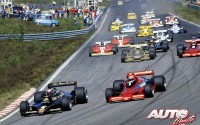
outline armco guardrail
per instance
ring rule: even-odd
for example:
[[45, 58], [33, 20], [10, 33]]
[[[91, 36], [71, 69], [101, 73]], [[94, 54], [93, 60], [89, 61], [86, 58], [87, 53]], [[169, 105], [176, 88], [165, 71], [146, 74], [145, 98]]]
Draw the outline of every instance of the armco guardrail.
[[101, 14], [98, 16], [94, 22], [95, 23], [88, 28], [89, 29], [79, 30], [70, 31], [58, 32], [49, 33], [33, 34], [10, 34], [2, 35], [1, 33], [0, 38], [0, 40], [11, 39], [20, 39], [24, 41], [28, 41], [41, 40], [52, 40], [65, 39], [70, 38], [81, 35], [87, 34], [91, 32], [93, 30], [98, 27], [105, 12], [106, 12], [106, 8], [105, 6], [102, 10]]
[[200, 6], [193, 4], [187, 4], [187, 7], [197, 10], [200, 10]]
[[[200, 10], [200, 6], [193, 4], [191, 4], [187, 3], [189, 4], [186, 3], [185, 5], [190, 8], [197, 10]], [[183, 5], [183, 3], [179, 0], [174, 0], [174, 3]]]

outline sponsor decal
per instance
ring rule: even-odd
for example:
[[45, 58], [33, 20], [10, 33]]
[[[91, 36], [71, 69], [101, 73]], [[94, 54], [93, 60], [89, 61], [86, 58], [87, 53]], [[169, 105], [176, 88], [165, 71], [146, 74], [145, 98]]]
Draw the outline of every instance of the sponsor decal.
[[173, 123], [170, 125], [185, 125], [191, 123], [195, 120], [196, 116], [195, 114], [189, 116], [189, 111], [185, 109], [158, 109], [160, 110], [154, 109], [147, 117], [147, 119], [153, 119], [151, 118], [158, 119], [165, 119], [169, 118], [171, 119], [175, 119]]

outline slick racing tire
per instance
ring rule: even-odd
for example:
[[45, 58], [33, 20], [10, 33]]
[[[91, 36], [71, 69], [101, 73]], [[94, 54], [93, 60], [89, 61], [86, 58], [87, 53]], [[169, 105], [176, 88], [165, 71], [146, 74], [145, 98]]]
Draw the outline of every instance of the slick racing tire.
[[173, 42], [173, 35], [169, 35], [169, 38], [167, 39], [171, 39], [171, 42]]
[[149, 55], [150, 59], [155, 59], [156, 55], [156, 51], [155, 48], [150, 48], [149, 51]]
[[145, 98], [149, 98], [154, 97], [154, 92], [152, 84], [146, 84], [144, 88], [144, 92]]
[[162, 75], [158, 75], [160, 76], [155, 76], [151, 79], [155, 85], [156, 90], [154, 91], [159, 92], [166, 91], [166, 80], [164, 76]]
[[34, 96], [34, 102], [37, 103], [41, 103], [43, 98], [45, 95], [45, 91], [39, 91], [35, 93]]
[[68, 111], [72, 109], [72, 104], [70, 98], [69, 98], [65, 96], [63, 96], [61, 102], [61, 107], [62, 111]]
[[93, 47], [91, 45], [89, 48], [89, 57], [91, 57], [93, 52]]
[[113, 83], [113, 91], [116, 96], [118, 96], [121, 92], [123, 88], [123, 86], [122, 82], [124, 82], [124, 80], [115, 80]]
[[113, 49], [114, 47], [117, 51], [118, 53], [118, 45], [117, 44], [113, 44]]
[[105, 92], [105, 97], [107, 102], [109, 102], [109, 98], [112, 97], [113, 93], [113, 89], [111, 88], [107, 88]]
[[113, 54], [117, 54], [118, 51], [116, 50], [118, 49], [113, 47], [112, 50]]
[[167, 52], [168, 48], [169, 50], [168, 42], [167, 41], [163, 41], [162, 47], [164, 52]]
[[27, 115], [26, 112], [29, 111], [29, 102], [27, 101], [22, 101], [20, 104], [20, 112], [21, 116], [26, 116]]
[[78, 87], [74, 89], [76, 90], [75, 91], [76, 103], [80, 104], [85, 103], [89, 102], [88, 101], [88, 96], [87, 89], [84, 87]]
[[130, 44], [133, 45], [134, 45], [134, 43], [131, 39]]
[[122, 54], [121, 57], [121, 63], [125, 63], [126, 57], [126, 55]]
[[177, 56], [179, 56], [179, 58], [182, 58], [182, 56], [184, 52], [184, 45], [182, 44], [178, 45], [177, 46]]

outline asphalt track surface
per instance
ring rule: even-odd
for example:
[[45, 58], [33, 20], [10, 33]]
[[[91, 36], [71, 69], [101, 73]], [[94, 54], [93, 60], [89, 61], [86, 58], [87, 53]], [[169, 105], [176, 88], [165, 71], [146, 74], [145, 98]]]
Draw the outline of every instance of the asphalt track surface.
[[[176, 45], [184, 42], [185, 39], [189, 39], [190, 34], [194, 34], [200, 29], [197, 27], [182, 21], [182, 24], [186, 26], [188, 30], [188, 34], [180, 34], [174, 35], [174, 42], [169, 44], [170, 48], [167, 53], [159, 53], [155, 60], [122, 64], [120, 60], [121, 54], [121, 48], [118, 54], [110, 56], [94, 57], [88, 57], [88, 47], [85, 47], [64, 69], [52, 82], [74, 80], [78, 81], [78, 86], [84, 86], [88, 89], [89, 95], [89, 103], [74, 106], [71, 111], [59, 113], [59, 112], [43, 115], [36, 115], [28, 117], [22, 117], [19, 112], [18, 112], [11, 117], [1, 123], [1, 125], [75, 125], [170, 125], [175, 119], [145, 119], [153, 109], [186, 109], [190, 112], [190, 116], [196, 113], [196, 119], [192, 124], [200, 124], [200, 112], [199, 108], [200, 100], [199, 96], [200, 94], [200, 82], [199, 84], [200, 76], [200, 57], [188, 58], [183, 58], [179, 59], [176, 55]], [[154, 98], [150, 98], [138, 101], [134, 101], [121, 103], [114, 103], [112, 104], [106, 103], [105, 96], [105, 89], [112, 86], [113, 81], [117, 79], [125, 79], [126, 73], [130, 71], [145, 70], [147, 69], [153, 69], [156, 75], [165, 75], [167, 82], [167, 91], [155, 94]], [[140, 9], [141, 4], [147, 4], [148, 9], [155, 8], [155, 11], [158, 17], [164, 18], [168, 13], [168, 12], [155, 4], [149, 4], [149, 1], [157, 1], [155, 0], [143, 1], [133, 0], [131, 2], [122, 6], [117, 6], [116, 1], [112, 1], [111, 4], [110, 11], [103, 27], [99, 34], [89, 43], [92, 45], [97, 41], [111, 39], [113, 35], [117, 35], [119, 32], [108, 32], [108, 25], [111, 19], [118, 17], [125, 19], [128, 11], [132, 9], [138, 13], [136, 14], [142, 14], [143, 10]], [[135, 38], [135, 41], [139, 43], [143, 42], [145, 38]], [[135, 36], [135, 34], [130, 34], [131, 36]], [[135, 22], [137, 27], [139, 25]]]

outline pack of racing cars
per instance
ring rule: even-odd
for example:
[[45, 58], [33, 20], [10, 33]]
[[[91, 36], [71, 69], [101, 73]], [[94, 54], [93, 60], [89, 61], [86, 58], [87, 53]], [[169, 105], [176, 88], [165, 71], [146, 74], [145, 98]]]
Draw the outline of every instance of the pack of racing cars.
[[[147, 12], [141, 16], [140, 25], [138, 30], [133, 22], [125, 24], [125, 21], [119, 18], [116, 18], [109, 23], [108, 30], [111, 31], [119, 31], [120, 35], [115, 35], [109, 40], [104, 40], [96, 42], [93, 45], [89, 46], [89, 57], [115, 55], [119, 52], [119, 48], [124, 48], [121, 52], [121, 63], [134, 62], [138, 62], [148, 60], [153, 60], [157, 57], [157, 52], [167, 52], [169, 49], [169, 44], [174, 41], [173, 35], [176, 34], [187, 33], [187, 30], [185, 26], [181, 26], [181, 22], [177, 17], [173, 16], [167, 16], [163, 22], [161, 18], [157, 18], [153, 10]], [[58, 111], [67, 111], [71, 110], [74, 105], [86, 103], [88, 102], [88, 93], [86, 87], [77, 87], [77, 81], [67, 81], [65, 82], [48, 83], [48, 91], [39, 91], [35, 93], [34, 97], [34, 101], [32, 105], [27, 101], [22, 101], [20, 104], [20, 112], [22, 116], [26, 116], [30, 114], [44, 114], [49, 112]], [[126, 81], [121, 79], [113, 81], [113, 87], [105, 89], [105, 96], [106, 102], [117, 102], [121, 101], [124, 102], [133, 100], [137, 100], [154, 97], [155, 92], [162, 92], [166, 91], [166, 81], [165, 76], [161, 75], [154, 76], [154, 70], [146, 70], [144, 71], [140, 71], [128, 72]], [[176, 46], [177, 51], [177, 55], [179, 58], [186, 57], [191, 57], [200, 56], [200, 32], [191, 36], [189, 40], [184, 40], [185, 44], [180, 44]], [[132, 11], [129, 11], [126, 18], [130, 21], [136, 20], [138, 15]], [[136, 37], [146, 37], [143, 43], [137, 43], [134, 39], [133, 35], [127, 34], [121, 34], [123, 33], [135, 33]], [[56, 88], [65, 86], [74, 86], [73, 90], [69, 92], [65, 92]], [[121, 6], [123, 5], [123, 1], [118, 1], [117, 4]]]

